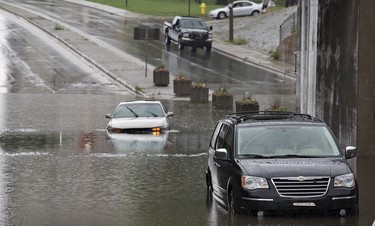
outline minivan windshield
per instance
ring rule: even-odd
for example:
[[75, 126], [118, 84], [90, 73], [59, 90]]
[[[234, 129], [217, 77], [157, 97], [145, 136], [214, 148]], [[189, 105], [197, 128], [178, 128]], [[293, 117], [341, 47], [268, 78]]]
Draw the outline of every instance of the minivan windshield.
[[263, 157], [269, 158], [286, 157], [317, 157], [340, 156], [340, 151], [330, 131], [324, 126], [285, 125], [279, 126], [246, 127], [238, 127], [237, 146], [237, 157], [256, 157], [258, 158]]

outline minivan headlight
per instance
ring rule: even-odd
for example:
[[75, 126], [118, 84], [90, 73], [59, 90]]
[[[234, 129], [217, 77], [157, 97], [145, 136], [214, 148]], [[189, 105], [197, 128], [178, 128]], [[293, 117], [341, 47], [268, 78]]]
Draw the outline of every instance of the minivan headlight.
[[268, 189], [269, 187], [266, 179], [261, 177], [249, 176], [242, 176], [241, 178], [241, 182], [242, 188], [243, 188], [247, 190], [251, 190], [263, 188]]
[[344, 187], [351, 188], [355, 186], [355, 179], [353, 174], [351, 172], [350, 174], [340, 175], [341, 176], [336, 176], [334, 180], [334, 187]]

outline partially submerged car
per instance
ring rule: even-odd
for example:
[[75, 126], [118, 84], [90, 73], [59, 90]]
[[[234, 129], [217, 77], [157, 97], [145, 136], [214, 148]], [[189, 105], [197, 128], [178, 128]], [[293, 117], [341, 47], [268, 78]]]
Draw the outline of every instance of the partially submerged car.
[[151, 100], [153, 101], [146, 100], [142, 101], [137, 101], [121, 102], [116, 108], [113, 114], [107, 114], [106, 118], [110, 119], [107, 128], [108, 133], [143, 133], [141, 134], [153, 133], [157, 134], [165, 130], [169, 130], [171, 126], [171, 121], [170, 117], [173, 116], [173, 112], [168, 112], [167, 108], [159, 101]]
[[[245, 0], [242, 0], [238, 1], [234, 1], [232, 5], [233, 11], [233, 16], [253, 16], [257, 15], [261, 12], [262, 8], [262, 4], [260, 2], [260, 4], [250, 1]], [[229, 12], [231, 4], [228, 5], [224, 7], [212, 10], [208, 13], [210, 18], [223, 19], [230, 16]]]
[[265, 111], [265, 112], [248, 113], [244, 112], [229, 114], [218, 122], [211, 138], [208, 155], [208, 166], [206, 172], [206, 180], [208, 193], [225, 206], [231, 214], [242, 212], [263, 214], [268, 211], [303, 211], [320, 212], [333, 211], [343, 216], [357, 213], [358, 197], [358, 186], [353, 172], [347, 160], [356, 156], [356, 148], [350, 145], [341, 150], [335, 137], [329, 128], [324, 122], [309, 115], [284, 112]]

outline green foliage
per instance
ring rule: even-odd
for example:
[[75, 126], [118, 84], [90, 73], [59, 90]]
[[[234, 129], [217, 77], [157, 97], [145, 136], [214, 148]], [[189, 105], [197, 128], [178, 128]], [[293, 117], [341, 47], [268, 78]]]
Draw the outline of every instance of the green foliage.
[[275, 60], [279, 60], [279, 55], [277, 51], [275, 50], [270, 50], [269, 53], [271, 58]]
[[135, 85], [135, 91], [136, 93], [140, 93], [143, 92], [143, 88], [137, 85], [136, 87]]
[[[190, 16], [201, 16], [201, 11], [200, 4], [195, 0], [90, 0], [90, 1], [128, 10], [134, 12], [150, 15], [163, 16], [189, 15], [189, 1], [190, 3]], [[221, 7], [221, 6], [216, 5], [216, 0], [205, 0], [204, 2], [206, 5], [205, 15], [202, 15], [208, 18], [208, 12], [213, 9]]]
[[[223, 5], [217, 5], [215, 0], [200, 0], [206, 4], [205, 14], [202, 15], [200, 5], [198, 0], [89, 0], [89, 1], [103, 4], [126, 10], [143, 14], [159, 16], [173, 16], [180, 15], [185, 16], [189, 14], [189, 1], [190, 3], [190, 16], [197, 16], [208, 17], [208, 11], [218, 8], [223, 7]], [[276, 0], [276, 7], [270, 7], [270, 12], [285, 8], [285, 0]], [[253, 2], [261, 3], [261, 0], [256, 0]]]
[[58, 24], [55, 25], [55, 30], [64, 30], [64, 27], [62, 25]]
[[207, 87], [206, 83], [200, 82], [194, 83], [196, 82], [192, 83], [192, 87], [195, 88], [206, 88]]
[[235, 45], [243, 45], [247, 44], [247, 40], [243, 38], [236, 38], [232, 41], [228, 41], [230, 40], [226, 41], [228, 42]]
[[213, 94], [217, 96], [227, 96], [231, 95], [231, 94], [227, 88], [226, 87], [222, 87], [217, 89], [216, 89]]
[[252, 94], [246, 93], [246, 94], [239, 102], [242, 104], [258, 104], [258, 102], [254, 97], [253, 99]]

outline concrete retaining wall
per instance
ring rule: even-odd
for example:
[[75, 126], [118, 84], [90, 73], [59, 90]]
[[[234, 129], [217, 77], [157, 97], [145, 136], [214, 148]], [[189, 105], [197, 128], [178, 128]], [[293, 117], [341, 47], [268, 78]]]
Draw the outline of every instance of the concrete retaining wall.
[[345, 145], [356, 145], [360, 155], [375, 155], [375, 59], [374, 55], [375, 47], [375, 2], [371, 0], [348, 1], [336, 0], [313, 0], [309, 1], [300, 1], [299, 10], [299, 41], [298, 82], [297, 87], [300, 103], [300, 111], [314, 115], [327, 122], [341, 143]]

